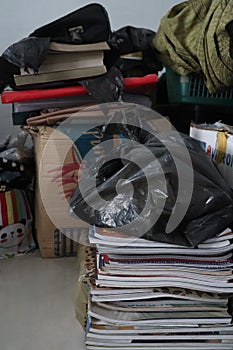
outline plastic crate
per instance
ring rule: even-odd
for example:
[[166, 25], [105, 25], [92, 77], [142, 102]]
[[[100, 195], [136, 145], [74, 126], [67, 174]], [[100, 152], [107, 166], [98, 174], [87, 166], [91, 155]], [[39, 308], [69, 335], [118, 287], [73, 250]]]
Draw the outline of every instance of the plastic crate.
[[218, 105], [233, 106], [233, 88], [230, 88], [225, 91], [220, 93], [210, 94], [207, 89], [203, 80], [200, 75], [194, 74], [190, 74], [186, 76], [180, 76], [175, 72], [168, 68], [166, 68], [167, 90], [169, 103], [186, 103], [195, 104]]

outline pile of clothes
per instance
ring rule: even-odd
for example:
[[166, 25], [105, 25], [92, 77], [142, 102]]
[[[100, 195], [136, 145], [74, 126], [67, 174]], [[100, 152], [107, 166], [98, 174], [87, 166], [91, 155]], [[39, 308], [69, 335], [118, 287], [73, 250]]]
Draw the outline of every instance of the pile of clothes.
[[171, 8], [165, 16], [161, 20], [160, 26], [156, 35], [153, 40], [153, 46], [158, 52], [157, 57], [164, 65], [169, 67], [180, 75], [186, 75], [193, 72], [202, 74], [206, 85], [210, 93], [218, 92], [233, 86], [233, 54], [232, 50], [233, 36], [233, 4], [231, 0], [220, 0], [216, 1], [208, 0], [189, 0], [181, 3]]

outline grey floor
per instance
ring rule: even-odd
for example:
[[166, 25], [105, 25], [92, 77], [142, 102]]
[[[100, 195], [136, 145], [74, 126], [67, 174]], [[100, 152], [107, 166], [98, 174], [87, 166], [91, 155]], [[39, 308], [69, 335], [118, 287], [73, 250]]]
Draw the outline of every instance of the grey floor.
[[17, 257], [13, 259], [5, 260], [0, 260], [0, 350], [7, 350], [81, 350], [85, 349], [83, 341], [83, 332], [75, 318], [73, 299], [73, 294], [77, 277], [76, 262], [76, 258], [42, 259], [37, 252], [29, 255]]

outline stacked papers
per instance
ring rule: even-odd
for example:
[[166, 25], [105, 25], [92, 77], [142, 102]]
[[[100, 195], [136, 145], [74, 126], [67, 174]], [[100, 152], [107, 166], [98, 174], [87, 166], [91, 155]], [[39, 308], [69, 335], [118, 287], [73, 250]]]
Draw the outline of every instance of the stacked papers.
[[109, 349], [135, 350], [144, 349], [179, 350], [196, 349], [233, 349], [233, 332], [231, 310], [231, 296], [233, 294], [232, 263], [233, 234], [231, 230], [227, 230], [213, 238], [204, 242], [194, 249], [170, 244], [149, 241], [102, 229], [93, 228], [89, 234], [90, 243], [95, 249], [87, 259], [86, 266], [88, 278], [89, 298], [86, 333], [86, 349]]

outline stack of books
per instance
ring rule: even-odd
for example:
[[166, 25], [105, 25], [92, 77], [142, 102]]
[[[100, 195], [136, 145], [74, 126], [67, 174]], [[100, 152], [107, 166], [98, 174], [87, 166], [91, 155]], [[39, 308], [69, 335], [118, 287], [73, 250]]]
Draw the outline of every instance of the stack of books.
[[[14, 125], [26, 125], [29, 118], [36, 117], [43, 115], [48, 112], [66, 109], [72, 107], [76, 107], [80, 106], [84, 108], [89, 105], [101, 103], [88, 93], [87, 89], [80, 85], [52, 88], [39, 88], [40, 84], [39, 83], [37, 89], [28, 89], [20, 91], [4, 91], [1, 95], [1, 102], [4, 104], [12, 104], [12, 117]], [[146, 92], [156, 85], [158, 81], [158, 76], [155, 74], [150, 74], [143, 77], [132, 77], [124, 79], [124, 101], [126, 102], [139, 104], [151, 108], [151, 101], [150, 97], [146, 96]], [[36, 77], [38, 76], [34, 75], [32, 76]]]
[[233, 349], [233, 332], [230, 300], [233, 293], [232, 273], [233, 263], [232, 254], [233, 242], [233, 233], [228, 229], [216, 236], [202, 243], [196, 249], [164, 243], [150, 241], [103, 229], [93, 228], [89, 234], [89, 240], [94, 249], [94, 253], [86, 259], [86, 266], [89, 293], [85, 342], [87, 349], [99, 350], [107, 349], [116, 350], [162, 349], [160, 350], [215, 349]]
[[63, 43], [51, 42], [50, 44], [49, 51], [39, 68], [39, 72], [35, 74], [31, 68], [25, 70], [21, 67], [20, 75], [15, 75], [14, 78], [16, 86], [20, 86], [53, 82], [70, 80], [101, 75], [107, 72], [104, 63], [104, 51], [111, 49], [106, 42], [79, 45]]

